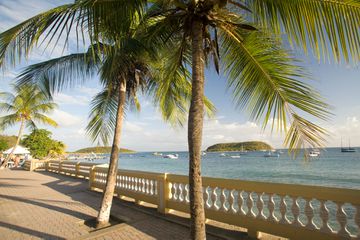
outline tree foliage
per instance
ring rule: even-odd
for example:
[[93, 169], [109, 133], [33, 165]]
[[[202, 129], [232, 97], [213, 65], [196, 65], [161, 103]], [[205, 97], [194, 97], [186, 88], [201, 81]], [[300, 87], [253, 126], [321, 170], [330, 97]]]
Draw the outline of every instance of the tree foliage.
[[3, 140], [5, 139], [0, 139], [0, 152], [1, 152], [8, 149], [9, 145], [8, 145], [7, 141]]
[[51, 132], [44, 129], [35, 129], [29, 135], [25, 136], [22, 142], [23, 145], [28, 148], [31, 153], [31, 155], [35, 157], [36, 158], [43, 158], [47, 156], [53, 156], [60, 155], [64, 153], [66, 148], [65, 144], [60, 141], [55, 140], [51, 138], [52, 133]]
[[[0, 151], [2, 151], [6, 150], [12, 146], [14, 146], [16, 142], [17, 138], [16, 136], [12, 136], [0, 135]], [[4, 147], [1, 147], [2, 146]]]

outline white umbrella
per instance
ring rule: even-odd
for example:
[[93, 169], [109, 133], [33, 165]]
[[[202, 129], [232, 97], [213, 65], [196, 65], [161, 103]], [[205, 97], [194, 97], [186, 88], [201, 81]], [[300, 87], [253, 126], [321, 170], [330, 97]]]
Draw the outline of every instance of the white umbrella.
[[[28, 150], [28, 149], [18, 145], [13, 153], [15, 155], [31, 154], [30, 153]], [[12, 152], [13, 148], [11, 148], [3, 152], [3, 154], [10, 154]]]

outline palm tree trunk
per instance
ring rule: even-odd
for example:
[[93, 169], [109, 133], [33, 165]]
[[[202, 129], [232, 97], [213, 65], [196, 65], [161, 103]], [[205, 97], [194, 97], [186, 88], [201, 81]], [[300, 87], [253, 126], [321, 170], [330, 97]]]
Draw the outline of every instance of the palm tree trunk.
[[20, 142], [22, 134], [23, 134], [24, 126], [25, 126], [25, 122], [22, 118], [20, 128], [18, 134], [17, 140], [15, 144], [15, 145], [10, 153], [6, 158], [3, 163], [2, 162], [1, 168], [5, 168], [6, 167], [8, 162], [11, 158], [16, 149]]
[[201, 171], [201, 155], [202, 135], [204, 112], [204, 104], [203, 100], [204, 92], [204, 69], [205, 65], [203, 47], [203, 38], [202, 31], [203, 25], [200, 20], [194, 20], [192, 27], [192, 95], [190, 108], [189, 112], [188, 127], [189, 162], [189, 178], [190, 200], [190, 212], [191, 216], [190, 227], [190, 233], [191, 239], [201, 240], [206, 239], [205, 220]]
[[117, 112], [116, 125], [114, 135], [112, 148], [108, 172], [106, 185], [102, 202], [101, 208], [98, 215], [97, 220], [97, 228], [108, 224], [109, 222], [110, 215], [113, 197], [114, 192], [116, 183], [116, 179], [118, 167], [118, 162], [121, 136], [123, 120], [125, 102], [126, 94], [126, 81], [122, 81], [120, 84], [118, 104]]

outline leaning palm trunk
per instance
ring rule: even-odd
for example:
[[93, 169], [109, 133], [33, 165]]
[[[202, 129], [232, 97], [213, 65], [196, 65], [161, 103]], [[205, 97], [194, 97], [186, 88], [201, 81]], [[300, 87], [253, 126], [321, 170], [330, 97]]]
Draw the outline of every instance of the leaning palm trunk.
[[10, 153], [6, 158], [3, 163], [2, 162], [1, 168], [5, 168], [6, 167], [8, 162], [11, 158], [20, 142], [21, 137], [24, 129], [24, 119], [23, 121], [22, 119], [21, 124], [18, 135], [17, 140], [15, 144], [15, 145]]
[[201, 154], [202, 134], [204, 111], [204, 104], [203, 100], [204, 90], [204, 70], [205, 64], [204, 59], [202, 30], [203, 26], [202, 22], [198, 20], [195, 20], [192, 27], [192, 98], [189, 112], [188, 127], [189, 162], [189, 178], [190, 200], [190, 212], [191, 216], [190, 229], [191, 239], [202, 240], [206, 238], [205, 223], [205, 216], [203, 202], [202, 180], [201, 175]]
[[106, 185], [102, 202], [101, 208], [98, 215], [97, 222], [97, 226], [100, 227], [108, 224], [109, 222], [111, 208], [116, 181], [117, 172], [118, 166], [118, 162], [120, 146], [121, 135], [123, 119], [125, 102], [126, 96], [126, 81], [122, 81], [120, 84], [118, 104], [116, 122], [115, 130], [112, 149], [111, 153], [109, 166]]

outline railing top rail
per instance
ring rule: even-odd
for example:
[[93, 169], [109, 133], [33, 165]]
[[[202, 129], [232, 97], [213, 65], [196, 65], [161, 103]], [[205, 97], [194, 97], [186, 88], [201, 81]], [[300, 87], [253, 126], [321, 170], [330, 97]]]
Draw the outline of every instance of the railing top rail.
[[[148, 172], [143, 171], [131, 170], [118, 169], [118, 174], [122, 175], [126, 175], [134, 177], [151, 178], [165, 177], [163, 176], [166, 174], [162, 173]], [[101, 172], [107, 172], [108, 167], [102, 166], [95, 166], [95, 170]]]
[[[287, 195], [293, 197], [301, 197], [309, 199], [328, 200], [336, 202], [346, 202], [358, 205], [360, 205], [360, 190], [352, 189], [348, 189], [329, 187], [316, 186], [304, 185], [290, 184], [276, 183], [269, 183], [252, 181], [248, 181], [232, 179], [215, 178], [207, 177], [203, 177], [203, 186], [224, 188], [229, 190], [233, 189], [242, 190], [250, 192], [267, 193], [272, 194]], [[171, 183], [172, 181], [188, 184], [188, 178], [187, 176], [172, 174], [168, 174], [167, 178]]]

